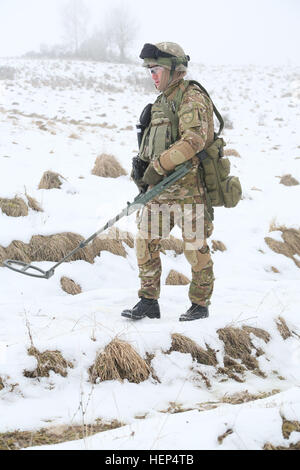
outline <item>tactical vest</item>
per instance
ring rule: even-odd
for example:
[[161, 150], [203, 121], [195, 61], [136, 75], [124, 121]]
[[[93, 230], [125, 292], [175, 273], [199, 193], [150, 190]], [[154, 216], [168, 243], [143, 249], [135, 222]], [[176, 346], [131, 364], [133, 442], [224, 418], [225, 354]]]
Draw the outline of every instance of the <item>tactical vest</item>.
[[[199, 160], [195, 165], [200, 168], [198, 171], [201, 182], [206, 194], [206, 202], [213, 219], [213, 206], [235, 207], [241, 198], [242, 191], [239, 179], [229, 175], [230, 169], [230, 161], [224, 157], [223, 147], [226, 145], [224, 140], [218, 136], [223, 131], [224, 123], [222, 117], [211, 100], [214, 112], [219, 121], [220, 126], [218, 132], [214, 134], [214, 142], [207, 148], [197, 154]], [[145, 108], [144, 123], [141, 115], [141, 124], [143, 124], [144, 130], [141, 142], [139, 155], [142, 160], [149, 162], [156, 159], [177, 140], [179, 131], [178, 126], [179, 122], [178, 111], [187, 87], [192, 84], [196, 85], [210, 98], [208, 93], [202, 85], [195, 81], [188, 81], [184, 80], [179, 86], [175, 96], [172, 100], [168, 100], [164, 94], [159, 95], [153, 106], [149, 105]], [[171, 197], [172, 189], [169, 190]]]

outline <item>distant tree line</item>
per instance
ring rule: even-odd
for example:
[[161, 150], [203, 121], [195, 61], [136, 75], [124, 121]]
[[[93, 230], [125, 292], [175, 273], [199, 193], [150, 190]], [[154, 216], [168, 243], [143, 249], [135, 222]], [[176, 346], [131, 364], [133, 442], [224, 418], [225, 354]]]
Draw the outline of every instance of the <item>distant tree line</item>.
[[104, 21], [104, 25], [95, 28], [92, 33], [89, 32], [90, 26], [90, 12], [87, 7], [84, 0], [68, 0], [61, 10], [61, 16], [64, 36], [61, 44], [51, 45], [41, 44], [39, 52], [30, 51], [25, 54], [26, 57], [65, 58], [74, 58], [84, 60], [107, 61], [124, 63], [129, 61], [129, 48], [131, 44], [136, 37], [138, 30], [137, 22], [128, 9], [121, 5], [111, 10]]

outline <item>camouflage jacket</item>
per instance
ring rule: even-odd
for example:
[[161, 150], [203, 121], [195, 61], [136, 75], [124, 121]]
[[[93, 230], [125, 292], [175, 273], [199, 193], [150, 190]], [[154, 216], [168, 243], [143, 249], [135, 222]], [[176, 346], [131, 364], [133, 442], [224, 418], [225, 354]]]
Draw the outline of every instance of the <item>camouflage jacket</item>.
[[[156, 200], [160, 202], [179, 200], [196, 196], [203, 196], [203, 188], [199, 178], [199, 159], [194, 155], [213, 143], [214, 137], [213, 106], [211, 101], [207, 95], [195, 84], [190, 84], [186, 81], [182, 79], [172, 85], [162, 94], [158, 98], [154, 104], [149, 133], [154, 132], [153, 141], [159, 134], [159, 129], [164, 122], [168, 121], [168, 114], [162, 105], [163, 99], [173, 110], [177, 109], [177, 119], [176, 139], [172, 143], [172, 137], [167, 127], [166, 137], [160, 140], [164, 143], [154, 151], [146, 145], [144, 145], [144, 158], [151, 160], [156, 171], [160, 174], [167, 174], [171, 171], [178, 165], [188, 160], [193, 159], [193, 166], [190, 172], [180, 180], [162, 193]], [[180, 104], [176, 103], [176, 97], [180, 96], [179, 90], [182, 90]]]

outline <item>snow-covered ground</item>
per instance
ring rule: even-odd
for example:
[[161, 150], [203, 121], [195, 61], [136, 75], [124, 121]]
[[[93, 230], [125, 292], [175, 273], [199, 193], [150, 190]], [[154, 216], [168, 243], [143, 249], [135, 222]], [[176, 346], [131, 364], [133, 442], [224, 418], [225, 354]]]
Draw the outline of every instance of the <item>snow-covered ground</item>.
[[[188, 286], [169, 286], [164, 283], [171, 268], [190, 277], [189, 266], [184, 257], [169, 251], [162, 255], [163, 266], [160, 320], [145, 319], [134, 323], [121, 318], [120, 311], [136, 303], [139, 280], [134, 250], [125, 245], [127, 258], [102, 251], [93, 264], [80, 260], [61, 265], [51, 279], [33, 279], [0, 267], [0, 374], [4, 387], [0, 391], [0, 433], [78, 424], [117, 419], [126, 426], [95, 435], [84, 440], [52, 445], [50, 449], [262, 449], [266, 443], [284, 446], [300, 441], [300, 433], [294, 430], [287, 439], [282, 433], [282, 419], [300, 422], [300, 269], [292, 259], [272, 251], [264, 241], [266, 235], [281, 241], [281, 231], [269, 232], [270, 224], [299, 229], [299, 206], [300, 186], [279, 185], [279, 177], [289, 173], [300, 182], [300, 70], [296, 68], [230, 67], [192, 65], [189, 77], [199, 80], [210, 93], [218, 109], [232, 123], [223, 132], [228, 148], [236, 148], [241, 158], [231, 156], [232, 174], [239, 176], [243, 187], [243, 199], [235, 209], [215, 209], [215, 228], [211, 240], [222, 240], [228, 250], [213, 253], [216, 282], [208, 319], [185, 323], [178, 323], [179, 315], [189, 307]], [[33, 235], [48, 235], [64, 232], [78, 233], [86, 239], [137, 195], [136, 187], [129, 177], [103, 178], [91, 174], [96, 157], [102, 153], [113, 154], [129, 174], [132, 157], [137, 154], [135, 125], [144, 106], [156, 98], [143, 69], [137, 66], [61, 61], [1, 59], [0, 67], [13, 67], [14, 75], [0, 78], [0, 198], [25, 197], [25, 191], [40, 203], [44, 212], [29, 211], [26, 217], [9, 217], [0, 211], [0, 246], [7, 247], [14, 239], [27, 243]], [[170, 348], [172, 333], [180, 333], [192, 339], [201, 347], [209, 346], [216, 351], [219, 368], [224, 364], [224, 345], [216, 330], [227, 327], [241, 328], [244, 324], [263, 329], [271, 335], [268, 343], [252, 335], [252, 343], [264, 351], [257, 359], [265, 378], [247, 370], [243, 383], [216, 373], [216, 367], [197, 364], [190, 355], [177, 352], [164, 354]], [[151, 365], [160, 382], [151, 377], [140, 384], [112, 381], [90, 384], [88, 370], [97, 355], [115, 336], [126, 341], [143, 357], [153, 354]], [[36, 368], [36, 360], [26, 352], [30, 345], [30, 334], [38, 351], [59, 350], [65, 359], [74, 363], [66, 378], [51, 371], [49, 378], [28, 378], [22, 372]], [[66, 179], [61, 189], [38, 190], [40, 179], [46, 169], [59, 173]], [[64, 275], [81, 285], [82, 293], [72, 297], [61, 289], [60, 280]], [[234, 404], [224, 402], [224, 398], [247, 392], [262, 399]], [[134, 234], [136, 230], [135, 215], [118, 222], [118, 227]], [[291, 333], [287, 339], [282, 338], [276, 324], [279, 316], [284, 319]], [[44, 269], [50, 269], [52, 262], [35, 263]]]

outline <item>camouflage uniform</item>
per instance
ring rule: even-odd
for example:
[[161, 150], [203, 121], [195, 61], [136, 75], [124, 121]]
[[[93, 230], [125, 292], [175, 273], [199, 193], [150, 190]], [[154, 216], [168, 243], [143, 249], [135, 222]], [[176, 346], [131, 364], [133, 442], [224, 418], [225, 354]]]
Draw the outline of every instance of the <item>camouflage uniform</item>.
[[[158, 174], [165, 175], [172, 171], [177, 165], [191, 159], [194, 165], [188, 174], [179, 180], [144, 207], [138, 225], [139, 230], [136, 239], [136, 249], [141, 285], [138, 295], [148, 299], [158, 299], [160, 294], [161, 263], [160, 258], [160, 241], [162, 237], [167, 237], [169, 233], [162, 233], [162, 215], [159, 211], [164, 203], [168, 206], [175, 204], [182, 208], [186, 204], [190, 204], [191, 210], [189, 216], [193, 229], [197, 221], [196, 204], [204, 204], [204, 236], [201, 240], [183, 233], [184, 247], [184, 254], [191, 266], [192, 276], [189, 292], [189, 297], [192, 303], [207, 306], [213, 291], [213, 264], [206, 240], [211, 234], [213, 229], [212, 221], [207, 209], [206, 197], [199, 173], [199, 159], [194, 155], [208, 146], [214, 141], [213, 107], [211, 101], [196, 85], [181, 79], [172, 83], [158, 98], [152, 107], [151, 122], [143, 139], [140, 155], [141, 159], [150, 162]], [[173, 101], [180, 92], [182, 99], [178, 109], [178, 130], [176, 141], [172, 142], [170, 121], [168, 124], [168, 113], [164, 111], [164, 103], [173, 105]], [[153, 212], [159, 213], [156, 224], [156, 232], [154, 237], [150, 222]], [[182, 228], [182, 219], [171, 216], [170, 231], [176, 224]], [[155, 136], [162, 135], [161, 142], [165, 141], [164, 148], [155, 147]]]

